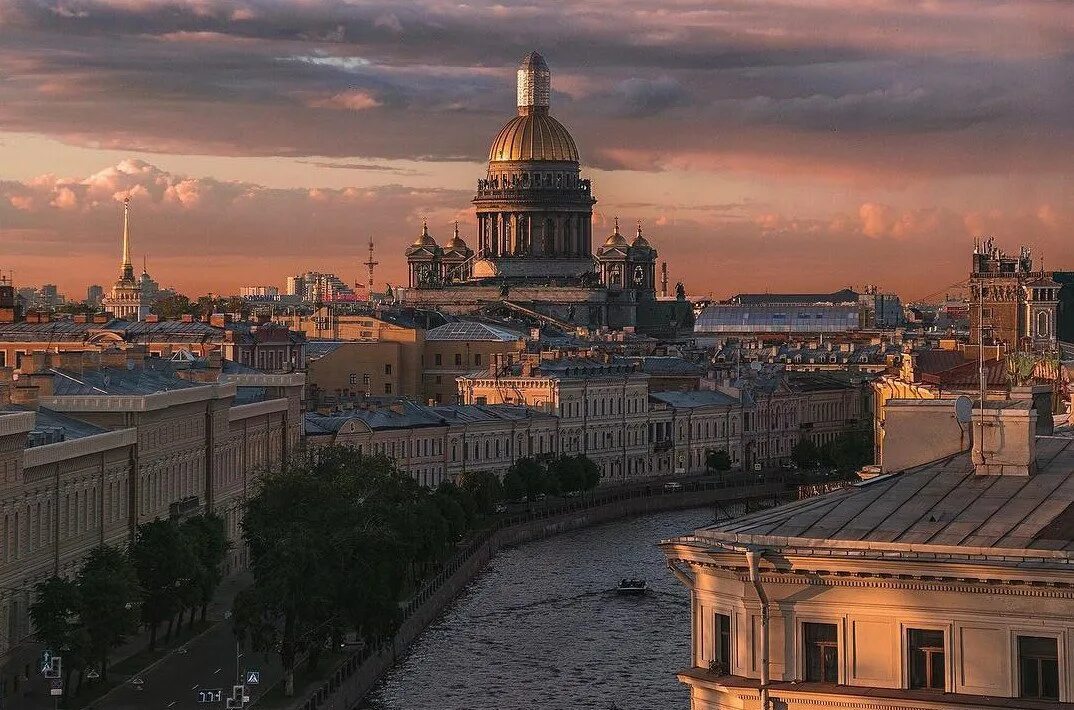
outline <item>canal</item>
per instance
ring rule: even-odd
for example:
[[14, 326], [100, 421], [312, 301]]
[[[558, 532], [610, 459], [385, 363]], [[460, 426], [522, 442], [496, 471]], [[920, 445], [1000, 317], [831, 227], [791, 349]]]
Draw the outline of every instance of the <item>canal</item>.
[[[501, 552], [445, 613], [423, 633], [408, 655], [374, 690], [361, 707], [370, 710], [476, 710], [484, 708], [555, 709], [561, 708], [688, 709], [688, 694], [673, 673], [689, 662], [689, 599], [685, 588], [668, 572], [656, 541], [690, 531], [713, 520], [711, 510], [699, 509], [641, 517], [567, 533]], [[649, 592], [643, 597], [619, 596], [613, 590], [620, 578], [642, 576], [649, 582]]]

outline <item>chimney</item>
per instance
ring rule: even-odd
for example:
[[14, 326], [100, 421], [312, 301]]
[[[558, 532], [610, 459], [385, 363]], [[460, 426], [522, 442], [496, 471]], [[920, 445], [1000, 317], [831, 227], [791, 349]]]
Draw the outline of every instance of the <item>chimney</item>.
[[222, 328], [229, 324], [231, 322], [231, 318], [229, 314], [219, 313], [212, 313], [209, 321], [211, 326]]
[[183, 323], [194, 323], [194, 316], [191, 314], [182, 314], [179, 320]]
[[155, 314], [148, 314], [145, 319], [145, 323], [159, 323], [160, 319], [159, 315]]
[[983, 413], [979, 405], [974, 411], [971, 425], [973, 433], [973, 445], [972, 458], [976, 475], [985, 476], [993, 475], [1028, 476], [1036, 472], [1035, 450], [1038, 413], [1030, 400], [991, 400], [985, 402]]
[[95, 324], [104, 324], [108, 323], [110, 319], [110, 315], [106, 313], [101, 313], [93, 315], [92, 322]]
[[891, 399], [885, 402], [880, 466], [883, 474], [895, 473], [966, 451], [970, 448], [972, 437], [970, 430], [972, 424], [959, 422], [956, 417], [955, 399]]
[[75, 314], [72, 319], [73, 323], [78, 324], [87, 324], [89, 320], [88, 316], [85, 314]]

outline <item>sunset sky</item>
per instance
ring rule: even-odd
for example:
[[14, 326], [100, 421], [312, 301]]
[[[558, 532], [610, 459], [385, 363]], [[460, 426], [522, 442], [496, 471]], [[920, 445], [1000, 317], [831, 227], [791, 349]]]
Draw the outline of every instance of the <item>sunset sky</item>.
[[1025, 242], [1053, 269], [1074, 269], [1074, 3], [1027, 0], [616, 0], [504, 2], [268, 0], [0, 0], [0, 270], [13, 269], [18, 286], [55, 282], [70, 296], [83, 298], [88, 283], [108, 285], [117, 278], [123, 197], [132, 196], [135, 261], [147, 254], [153, 278], [189, 294], [236, 292], [240, 285], [283, 284], [285, 275], [310, 270], [332, 271], [349, 281], [361, 276], [369, 236], [378, 244], [377, 285], [405, 280], [403, 253], [427, 215], [432, 235], [443, 242], [456, 218], [471, 246], [474, 223], [470, 202], [493, 136], [514, 111], [515, 66], [531, 48], [545, 55], [553, 74], [552, 113], [572, 131], [595, 187], [595, 233], [603, 240], [615, 215], [629, 225], [640, 219], [671, 273], [691, 294], [725, 296], [740, 291], [828, 290], [874, 283], [914, 300], [966, 277], [973, 237], [991, 233], [1010, 252]]

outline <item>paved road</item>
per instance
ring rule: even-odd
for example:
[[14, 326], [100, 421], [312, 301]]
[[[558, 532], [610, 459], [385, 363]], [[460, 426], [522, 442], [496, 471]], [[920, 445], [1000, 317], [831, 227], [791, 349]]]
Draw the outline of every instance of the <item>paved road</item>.
[[[212, 710], [225, 707], [224, 703], [199, 703], [198, 690], [221, 689], [226, 699], [236, 677], [236, 649], [230, 621], [226, 621], [187, 644], [182, 650], [139, 677], [142, 681], [141, 689], [129, 680], [106, 698], [99, 706], [111, 710], [147, 710], [156, 708], [170, 710]], [[280, 666], [278, 660], [264, 655], [245, 652], [237, 659], [242, 670], [257, 669], [261, 674], [261, 685], [249, 687], [248, 693], [253, 700], [280, 677]]]

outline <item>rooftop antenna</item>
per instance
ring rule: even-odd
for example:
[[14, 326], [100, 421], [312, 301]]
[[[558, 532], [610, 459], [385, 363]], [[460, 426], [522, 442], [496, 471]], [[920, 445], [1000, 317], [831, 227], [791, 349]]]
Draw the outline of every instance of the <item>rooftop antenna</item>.
[[374, 259], [374, 242], [371, 236], [368, 247], [369, 253], [368, 260], [364, 264], [367, 268], [368, 273], [367, 296], [367, 300], [371, 301], [373, 300], [374, 278], [374, 268], [380, 263]]
[[979, 432], [978, 460], [973, 463], [984, 464], [984, 431], [985, 427], [984, 412], [987, 386], [984, 362], [984, 310], [983, 306], [984, 296], [984, 285], [979, 283], [976, 288], [978, 299], [978, 356], [980, 399]]

